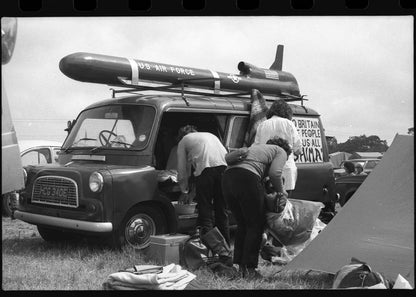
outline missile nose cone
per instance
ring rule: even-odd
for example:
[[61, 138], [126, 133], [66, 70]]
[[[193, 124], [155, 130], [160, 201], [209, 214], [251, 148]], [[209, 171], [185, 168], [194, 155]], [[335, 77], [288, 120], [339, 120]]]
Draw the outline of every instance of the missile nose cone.
[[59, 63], [59, 67], [62, 73], [71, 78], [78, 81], [87, 82], [107, 84], [120, 84], [118, 77], [127, 77], [131, 76], [131, 66], [127, 58], [123, 58], [82, 52], [78, 52], [66, 56], [61, 59]]
[[63, 74], [67, 76], [76, 80], [81, 80], [82, 82], [82, 75], [87, 69], [87, 57], [90, 56], [86, 53], [73, 53], [62, 58], [59, 63], [59, 68]]

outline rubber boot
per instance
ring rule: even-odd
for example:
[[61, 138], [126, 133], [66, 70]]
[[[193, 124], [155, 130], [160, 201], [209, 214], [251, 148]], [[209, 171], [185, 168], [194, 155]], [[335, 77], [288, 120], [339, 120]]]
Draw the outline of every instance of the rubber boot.
[[213, 253], [218, 254], [220, 262], [228, 266], [233, 266], [232, 259], [232, 252], [230, 247], [221, 233], [217, 227], [215, 227], [209, 231], [201, 236], [201, 240], [207, 247], [213, 251]]

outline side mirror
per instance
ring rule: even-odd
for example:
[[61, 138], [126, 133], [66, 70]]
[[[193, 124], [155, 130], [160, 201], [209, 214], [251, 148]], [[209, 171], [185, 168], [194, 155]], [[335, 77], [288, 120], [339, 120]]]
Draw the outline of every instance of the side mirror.
[[66, 131], [67, 131], [68, 135], [69, 134], [73, 127], [75, 123], [75, 120], [72, 120], [72, 122], [68, 120], [67, 123], [67, 128], [63, 130]]

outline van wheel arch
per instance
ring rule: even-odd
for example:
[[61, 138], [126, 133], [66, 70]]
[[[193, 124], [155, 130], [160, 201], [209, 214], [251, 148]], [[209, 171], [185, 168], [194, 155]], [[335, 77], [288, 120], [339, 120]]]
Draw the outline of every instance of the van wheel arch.
[[161, 208], [155, 205], [143, 204], [139, 204], [132, 207], [127, 213], [123, 219], [117, 230], [112, 233], [112, 245], [115, 247], [120, 247], [124, 245], [129, 245], [139, 250], [146, 248], [149, 244], [151, 235], [162, 234], [167, 233], [167, 226], [168, 226], [165, 214]]

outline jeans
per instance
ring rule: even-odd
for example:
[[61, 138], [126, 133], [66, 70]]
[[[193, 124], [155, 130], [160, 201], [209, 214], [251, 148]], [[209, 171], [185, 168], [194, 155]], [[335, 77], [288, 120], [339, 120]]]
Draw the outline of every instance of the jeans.
[[246, 169], [240, 168], [231, 168], [223, 173], [223, 191], [225, 199], [237, 222], [237, 228], [235, 236], [233, 263], [250, 268], [257, 268], [259, 254], [265, 222], [264, 189], [259, 176]]
[[195, 199], [198, 205], [198, 215], [197, 224], [201, 229], [201, 236], [216, 226], [225, 238], [228, 244], [230, 244], [229, 226], [229, 222], [226, 203], [222, 191], [221, 182], [223, 173], [227, 166], [218, 166], [216, 167], [208, 167], [204, 169], [200, 175], [196, 177], [195, 181], [196, 187], [196, 195]]

